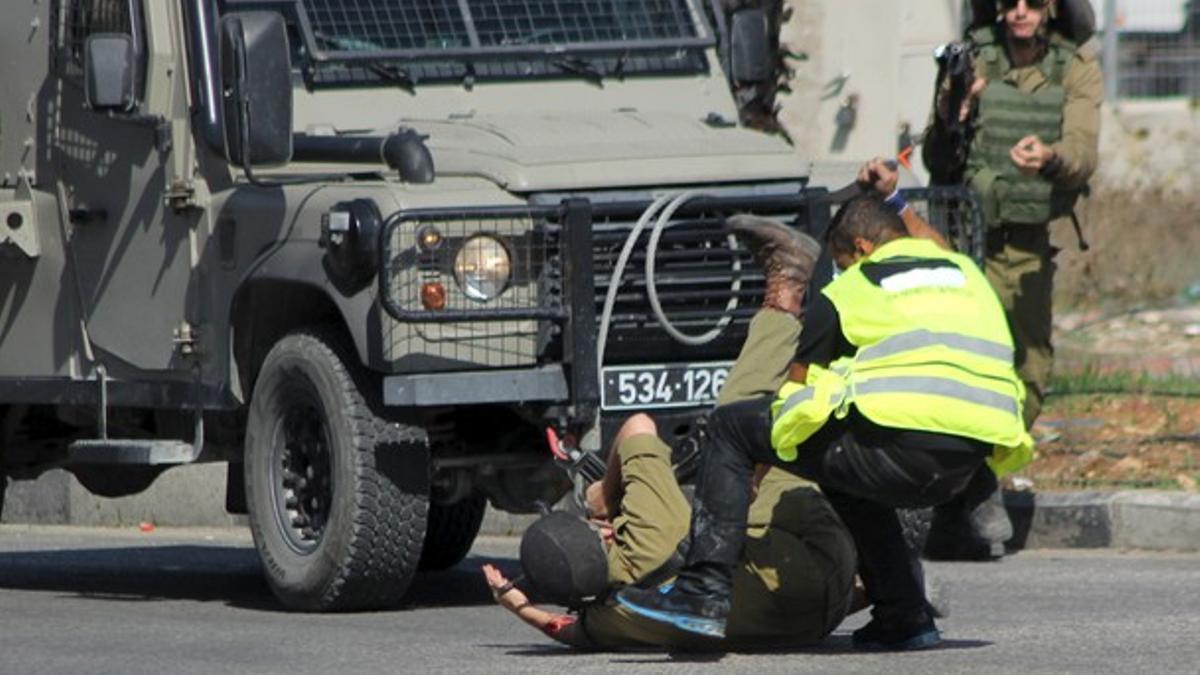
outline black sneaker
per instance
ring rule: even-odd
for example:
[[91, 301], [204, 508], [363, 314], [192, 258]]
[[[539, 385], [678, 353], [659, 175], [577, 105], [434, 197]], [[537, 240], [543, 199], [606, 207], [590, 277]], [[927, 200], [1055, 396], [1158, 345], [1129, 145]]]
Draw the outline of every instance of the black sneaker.
[[616, 597], [620, 605], [645, 618], [670, 625], [684, 631], [712, 638], [724, 638], [726, 621], [730, 608], [730, 599], [709, 595], [702, 595], [684, 592], [675, 587], [674, 583], [667, 583], [660, 586], [647, 588], [628, 587], [619, 592]]
[[873, 619], [865, 626], [852, 633], [852, 644], [856, 649], [879, 651], [904, 651], [928, 649], [939, 645], [942, 640], [939, 632], [932, 618], [925, 611], [903, 619], [885, 621], [878, 618]]

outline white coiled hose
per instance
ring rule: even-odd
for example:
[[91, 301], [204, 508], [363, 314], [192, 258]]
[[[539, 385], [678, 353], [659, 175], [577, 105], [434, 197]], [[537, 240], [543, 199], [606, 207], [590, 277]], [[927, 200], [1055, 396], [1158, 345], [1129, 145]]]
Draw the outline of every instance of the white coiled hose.
[[[741, 288], [741, 262], [737, 254], [733, 256], [732, 269], [735, 273], [731, 288], [732, 293], [724, 314], [714, 328], [700, 335], [685, 334], [673, 325], [665, 314], [658, 296], [656, 281], [656, 255], [662, 231], [671, 225], [671, 218], [687, 201], [708, 196], [695, 190], [681, 193], [669, 194], [658, 198], [644, 211], [625, 241], [612, 272], [598, 324], [597, 361], [597, 371], [601, 378], [609, 329], [621, 280], [630, 257], [642, 231], [657, 216], [646, 250], [645, 276], [651, 309], [665, 331], [676, 341], [689, 346], [700, 346], [711, 342], [717, 338], [732, 320], [732, 312], [738, 307], [738, 293]], [[737, 248], [736, 240], [731, 233], [726, 239], [731, 252]], [[603, 391], [603, 382], [599, 383]]]

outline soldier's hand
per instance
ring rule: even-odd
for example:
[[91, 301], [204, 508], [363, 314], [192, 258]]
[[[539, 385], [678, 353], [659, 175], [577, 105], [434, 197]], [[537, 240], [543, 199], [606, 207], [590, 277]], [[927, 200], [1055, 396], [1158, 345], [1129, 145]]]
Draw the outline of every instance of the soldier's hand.
[[516, 612], [522, 607], [529, 604], [527, 596], [502, 574], [498, 568], [490, 564], [486, 564], [481, 567], [486, 581], [496, 602], [510, 611]]
[[969, 118], [976, 103], [987, 85], [987, 79], [976, 76], [959, 112], [959, 121], [964, 122]]
[[751, 480], [751, 501], [758, 499], [757, 498], [762, 481], [770, 470], [771, 466], [766, 464], [757, 464]]
[[867, 162], [860, 170], [858, 176], [858, 182], [865, 187], [877, 191], [885, 198], [891, 196], [897, 187], [899, 176], [896, 166], [885, 159], [877, 157]]
[[608, 502], [604, 493], [602, 481], [595, 481], [587, 486], [585, 490], [585, 502], [588, 512], [590, 518], [602, 520], [607, 520], [611, 518], [609, 511]]
[[1010, 149], [1010, 159], [1022, 174], [1029, 175], [1036, 175], [1050, 162], [1056, 157], [1054, 149], [1047, 145], [1036, 135], [1030, 135], [1023, 138]]

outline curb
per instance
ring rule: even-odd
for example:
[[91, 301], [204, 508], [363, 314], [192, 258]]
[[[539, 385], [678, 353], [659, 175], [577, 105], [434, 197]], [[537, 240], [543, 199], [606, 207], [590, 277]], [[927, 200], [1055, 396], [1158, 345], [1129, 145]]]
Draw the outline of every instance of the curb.
[[1005, 493], [1005, 503], [1014, 525], [1014, 538], [1008, 542], [1009, 549], [1075, 548], [1090, 549], [1102, 548], [1187, 551], [1200, 550], [1200, 494], [1156, 491], [1124, 491], [1110, 492], [1093, 491], [1053, 493]]

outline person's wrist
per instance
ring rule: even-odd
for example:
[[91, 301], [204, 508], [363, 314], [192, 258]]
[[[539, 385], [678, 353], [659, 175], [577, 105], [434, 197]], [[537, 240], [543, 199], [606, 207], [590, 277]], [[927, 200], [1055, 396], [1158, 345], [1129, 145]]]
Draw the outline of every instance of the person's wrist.
[[1063, 167], [1063, 163], [1061, 158], [1057, 153], [1053, 153], [1049, 159], [1044, 163], [1038, 172], [1041, 177], [1048, 179], [1053, 179], [1060, 173]]
[[897, 187], [890, 195], [884, 199], [884, 204], [894, 211], [898, 216], [910, 207], [909, 206]]

